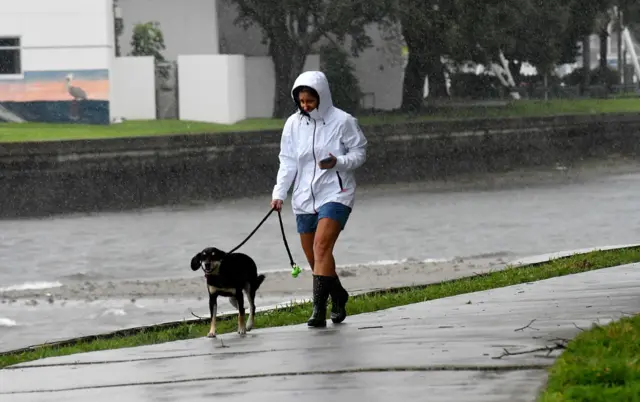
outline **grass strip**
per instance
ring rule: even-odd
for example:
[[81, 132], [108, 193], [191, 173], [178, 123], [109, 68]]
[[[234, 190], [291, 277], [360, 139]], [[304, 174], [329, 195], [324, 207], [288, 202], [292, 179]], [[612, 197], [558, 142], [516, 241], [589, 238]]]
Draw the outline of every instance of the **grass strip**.
[[[36, 123], [0, 123], [0, 142], [48, 141], [63, 140], [109, 138], [183, 134], [193, 134], [262, 131], [267, 130], [282, 130], [284, 119], [262, 118], [254, 118], [229, 125], [177, 120], [135, 120], [112, 125], [58, 124]], [[508, 102], [506, 106], [462, 106], [442, 107], [430, 113], [418, 115], [395, 112], [383, 112], [373, 115], [364, 113], [357, 113], [361, 125], [395, 124], [421, 121], [478, 118], [537, 117], [568, 114], [574, 115], [608, 113], [640, 112], [640, 97], [632, 98], [597, 99], [522, 100]]]
[[567, 347], [551, 368], [546, 389], [539, 398], [539, 402], [625, 402], [640, 401], [640, 314], [630, 317], [626, 317], [605, 326], [598, 326], [580, 334], [568, 343]]
[[[347, 307], [349, 315], [361, 314], [395, 307], [463, 294], [508, 286], [636, 262], [640, 262], [640, 246], [621, 249], [590, 252], [557, 259], [542, 263], [518, 267], [508, 267], [503, 270], [491, 272], [434, 284], [378, 291], [352, 297]], [[75, 342], [71, 341], [61, 345], [47, 345], [26, 351], [5, 354], [0, 357], [0, 368], [19, 363], [50, 357], [95, 351], [140, 346], [203, 337], [208, 333], [209, 323], [205, 321], [178, 322], [174, 327], [150, 327], [134, 332], [123, 331], [122, 335], [105, 338], [97, 335], [91, 339]], [[311, 314], [312, 308], [310, 303], [295, 304], [256, 314], [255, 328], [277, 327], [305, 323]], [[217, 326], [218, 335], [236, 331], [236, 317], [229, 317], [220, 321]]]

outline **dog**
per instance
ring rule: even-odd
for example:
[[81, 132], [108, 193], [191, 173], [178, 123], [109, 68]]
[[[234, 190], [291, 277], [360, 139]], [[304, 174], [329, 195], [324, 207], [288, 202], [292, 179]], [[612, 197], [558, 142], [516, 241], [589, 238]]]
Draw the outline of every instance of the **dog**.
[[[253, 328], [255, 313], [255, 295], [266, 276], [262, 274], [258, 275], [256, 262], [248, 255], [241, 253], [227, 253], [214, 247], [207, 247], [193, 257], [191, 261], [191, 270], [196, 271], [201, 267], [205, 274], [209, 296], [209, 307], [211, 318], [210, 330], [207, 337], [212, 338], [216, 337], [217, 296], [228, 297], [231, 304], [238, 309], [238, 333], [244, 335]], [[246, 293], [249, 305], [249, 320], [245, 323], [245, 312], [243, 291]]]

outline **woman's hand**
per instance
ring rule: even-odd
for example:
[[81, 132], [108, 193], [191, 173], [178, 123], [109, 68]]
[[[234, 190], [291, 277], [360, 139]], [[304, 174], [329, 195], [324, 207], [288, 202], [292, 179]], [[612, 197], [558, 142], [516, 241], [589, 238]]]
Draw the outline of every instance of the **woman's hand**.
[[277, 210], [275, 211], [279, 211], [282, 209], [283, 201], [278, 199], [273, 199], [271, 202], [271, 208]]
[[337, 163], [337, 159], [333, 154], [329, 153], [330, 156], [320, 161], [318, 164], [319, 168], [324, 170], [333, 168], [336, 164]]

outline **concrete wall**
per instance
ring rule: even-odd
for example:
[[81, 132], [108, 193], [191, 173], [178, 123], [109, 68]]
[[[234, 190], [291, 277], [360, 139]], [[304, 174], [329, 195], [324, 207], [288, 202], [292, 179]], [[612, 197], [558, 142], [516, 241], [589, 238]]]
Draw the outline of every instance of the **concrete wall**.
[[232, 124], [247, 118], [247, 109], [245, 75], [245, 57], [241, 55], [179, 55], [178, 60], [178, 70], [180, 119], [227, 124]]
[[124, 118], [129, 120], [140, 119], [156, 119], [156, 105], [155, 72], [154, 59], [151, 55], [147, 57], [120, 57], [114, 59], [110, 82], [111, 86], [111, 113], [112, 119]]
[[[103, 140], [0, 144], [0, 164], [3, 168], [0, 183], [0, 194], [11, 194], [0, 198], [1, 217], [36, 216], [75, 211], [115, 211], [229, 197], [260, 195], [268, 199], [276, 176], [280, 130], [266, 132], [167, 136]], [[357, 171], [358, 184], [367, 185], [440, 179], [466, 173], [501, 172], [528, 166], [553, 166], [557, 163], [570, 166], [573, 161], [612, 155], [636, 155], [640, 149], [640, 117], [635, 114], [514, 119], [495, 119], [460, 121], [426, 122], [362, 127], [369, 140], [368, 162]]]
[[[268, 56], [245, 57], [246, 97], [247, 118], [269, 118], [273, 115], [275, 91], [275, 72], [272, 59]], [[320, 59], [318, 55], [308, 55], [302, 71], [318, 70], [320, 67]]]
[[[54, 2], [49, 0], [3, 1], [0, 17], [0, 37], [2, 44], [7, 45], [7, 39], [18, 39], [19, 43], [12, 49], [5, 47], [0, 50], [6, 53], [14, 50], [20, 68], [12, 74], [0, 74], [0, 120], [51, 122], [109, 123], [109, 73], [113, 52], [113, 20], [111, 0], [58, 0]], [[74, 86], [82, 88], [88, 97], [76, 102], [65, 86], [67, 80]]]

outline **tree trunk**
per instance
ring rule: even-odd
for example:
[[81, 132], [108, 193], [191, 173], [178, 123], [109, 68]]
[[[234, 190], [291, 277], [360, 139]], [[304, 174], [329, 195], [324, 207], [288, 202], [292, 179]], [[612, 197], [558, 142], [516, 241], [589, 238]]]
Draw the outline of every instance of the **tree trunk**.
[[427, 73], [429, 81], [429, 98], [443, 98], [448, 97], [448, 93], [446, 85], [445, 68], [440, 58], [440, 54], [433, 54], [428, 57], [427, 69]]
[[405, 68], [403, 84], [403, 91], [401, 108], [403, 111], [416, 112], [422, 108], [423, 102], [424, 85], [428, 70], [425, 54], [417, 50], [413, 51], [409, 47], [409, 53], [408, 62]]
[[508, 63], [509, 70], [513, 78], [515, 84], [517, 87], [520, 83], [522, 78], [521, 73], [521, 64], [519, 63], [515, 63], [514, 61], [510, 60]]
[[600, 39], [600, 62], [599, 64], [601, 72], [602, 72], [606, 69], [608, 65], [607, 61], [608, 45], [607, 41], [608, 37], [608, 33], [606, 29], [603, 29], [600, 33], [599, 37]]
[[291, 96], [291, 90], [297, 76], [302, 72], [307, 55], [305, 51], [298, 46], [293, 45], [289, 41], [289, 46], [283, 41], [278, 41], [270, 40], [269, 52], [274, 65], [275, 77], [275, 88], [273, 118], [285, 118], [296, 110], [295, 104]]
[[622, 36], [623, 24], [622, 17], [623, 19], [622, 12], [622, 8], [620, 7], [618, 8], [617, 19], [617, 62], [618, 80], [618, 84], [622, 84], [624, 75], [624, 66], [622, 52]]
[[582, 84], [580, 87], [581, 96], [585, 94], [590, 84], [591, 59], [590, 36], [584, 36], [582, 43], [583, 73], [583, 77]]

